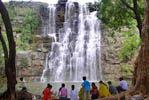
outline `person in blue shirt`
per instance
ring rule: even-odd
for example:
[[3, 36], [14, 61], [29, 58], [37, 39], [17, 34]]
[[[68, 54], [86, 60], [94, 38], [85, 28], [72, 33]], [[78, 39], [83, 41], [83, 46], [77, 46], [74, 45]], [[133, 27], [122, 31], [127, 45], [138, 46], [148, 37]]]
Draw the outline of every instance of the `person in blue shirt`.
[[90, 91], [90, 82], [86, 80], [86, 78], [87, 77], [83, 76], [83, 80], [84, 82], [82, 84], [84, 91], [84, 100], [87, 100], [88, 97], [88, 100], [91, 100]]

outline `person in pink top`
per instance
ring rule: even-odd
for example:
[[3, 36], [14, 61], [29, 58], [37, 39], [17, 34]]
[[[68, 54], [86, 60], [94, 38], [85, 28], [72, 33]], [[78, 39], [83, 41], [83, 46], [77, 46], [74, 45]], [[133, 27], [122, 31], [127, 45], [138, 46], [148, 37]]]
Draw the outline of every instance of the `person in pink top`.
[[65, 84], [63, 83], [61, 88], [59, 90], [60, 99], [63, 99], [67, 98], [67, 89], [65, 88]]

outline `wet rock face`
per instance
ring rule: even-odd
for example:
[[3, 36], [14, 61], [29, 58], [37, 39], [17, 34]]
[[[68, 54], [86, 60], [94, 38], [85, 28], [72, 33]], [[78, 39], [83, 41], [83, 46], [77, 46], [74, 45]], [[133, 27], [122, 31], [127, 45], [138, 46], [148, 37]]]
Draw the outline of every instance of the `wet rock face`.
[[[56, 16], [56, 24], [55, 22], [56, 26], [56, 32], [57, 34], [60, 30], [62, 34], [63, 30], [62, 27], [64, 26], [65, 14], [66, 2], [69, 0], [59, 0], [58, 4], [56, 4], [56, 10], [55, 14], [56, 12], [55, 18]], [[48, 26], [49, 22], [48, 24], [49, 20], [50, 16], [49, 18], [49, 12], [50, 12], [48, 7], [46, 6], [42, 7], [40, 9], [40, 14], [42, 21], [42, 25], [41, 30], [43, 30], [45, 26]], [[72, 20], [76, 20], [76, 22], [74, 23], [73, 24], [77, 27], [73, 30], [76, 30], [76, 34], [77, 32], [78, 28], [77, 30], [78, 22], [77, 22], [79, 10], [78, 3], [77, 2], [73, 3], [75, 4], [75, 7], [74, 7], [72, 12], [75, 12], [73, 13], [72, 14], [72, 18], [73, 16]], [[77, 16], [75, 17], [75, 19], [73, 15]], [[44, 33], [43, 31], [42, 33]]]
[[[60, 1], [64, 3], [59, 3], [55, 6], [57, 6], [56, 9], [56, 32], [58, 33], [60, 30], [62, 34], [63, 33], [63, 29], [62, 29], [64, 25], [64, 24], [68, 24], [63, 22], [65, 21], [65, 16], [66, 12], [65, 14], [66, 10], [65, 12], [66, 4], [67, 0], [62, 0], [63, 1]], [[72, 33], [74, 34], [77, 33], [78, 29], [78, 21], [79, 7], [77, 2], [73, 3], [75, 4], [74, 8], [72, 10], [73, 14], [72, 12], [70, 16], [71, 17], [72, 21], [71, 19], [72, 25], [70, 26], [75, 26], [74, 30], [72, 31], [76, 33]], [[77, 22], [73, 23], [74, 19], [76, 21]], [[65, 1], [65, 3], [63, 2]]]
[[43, 69], [45, 65], [46, 55], [49, 51], [51, 49], [51, 45], [48, 43], [51, 43], [53, 39], [52, 37], [44, 37], [38, 36], [38, 40], [39, 44], [33, 46], [35, 47], [32, 47], [32, 50], [28, 51], [23, 51], [17, 52], [16, 59], [17, 77], [18, 75], [18, 77], [22, 76], [25, 77], [25, 80], [30, 81], [40, 81], [40, 78], [42, 74]]

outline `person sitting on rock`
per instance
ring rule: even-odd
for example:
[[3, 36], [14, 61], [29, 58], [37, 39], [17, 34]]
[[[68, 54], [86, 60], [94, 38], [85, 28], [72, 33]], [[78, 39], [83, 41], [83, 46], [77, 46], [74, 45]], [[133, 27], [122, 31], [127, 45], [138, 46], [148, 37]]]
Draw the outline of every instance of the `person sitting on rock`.
[[99, 84], [99, 95], [101, 98], [111, 96], [111, 94], [108, 89], [108, 88], [103, 81], [100, 81]]
[[78, 91], [76, 90], [74, 85], [72, 85], [71, 87], [71, 91], [70, 89], [69, 94], [70, 100], [78, 100]]
[[124, 77], [120, 77], [119, 79], [120, 81], [118, 86], [117, 87], [118, 92], [120, 93], [121, 92], [129, 90], [128, 89], [128, 83], [122, 78]]
[[110, 93], [113, 94], [117, 94], [117, 90], [115, 86], [113, 85], [111, 81], [108, 81], [109, 89]]
[[17, 96], [17, 100], [32, 100], [32, 96], [34, 96], [32, 94], [28, 92], [26, 87], [23, 87], [21, 91], [19, 92], [18, 92]]
[[24, 79], [23, 78], [22, 76], [20, 79], [21, 83], [20, 88], [23, 88], [21, 89], [26, 88], [26, 83]]
[[52, 85], [48, 84], [47, 83], [47, 88], [43, 91], [44, 97], [43, 95], [43, 100], [52, 99], [56, 98], [55, 97], [55, 96], [51, 90], [52, 89]]
[[61, 88], [59, 89], [59, 93], [60, 99], [66, 99], [67, 97], [67, 89], [65, 88], [65, 84], [63, 83]]
[[94, 82], [90, 85], [92, 86], [91, 91], [91, 98], [93, 99], [97, 99], [99, 96], [99, 92], [97, 87]]

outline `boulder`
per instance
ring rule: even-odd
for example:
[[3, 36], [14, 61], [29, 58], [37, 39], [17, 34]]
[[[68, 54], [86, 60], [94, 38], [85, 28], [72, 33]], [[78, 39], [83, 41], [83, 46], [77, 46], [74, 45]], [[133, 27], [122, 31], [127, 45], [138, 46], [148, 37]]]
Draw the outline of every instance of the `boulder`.
[[17, 97], [17, 100], [32, 100], [33, 95], [32, 94], [28, 92], [26, 88], [22, 89], [19, 93], [18, 91]]

